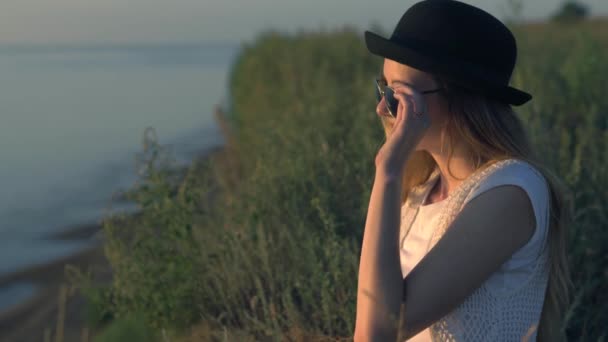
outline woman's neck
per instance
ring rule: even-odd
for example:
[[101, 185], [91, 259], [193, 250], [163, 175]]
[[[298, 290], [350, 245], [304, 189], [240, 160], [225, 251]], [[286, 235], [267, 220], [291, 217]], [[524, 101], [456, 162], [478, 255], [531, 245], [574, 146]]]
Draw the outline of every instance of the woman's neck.
[[468, 157], [470, 154], [463, 151], [463, 149], [456, 149], [451, 157], [448, 170], [448, 159], [447, 155], [442, 155], [431, 153], [430, 154], [436, 161], [440, 176], [436, 184], [431, 191], [428, 198], [432, 197], [434, 201], [439, 201], [446, 198], [470, 175], [476, 170], [475, 166], [470, 157]]

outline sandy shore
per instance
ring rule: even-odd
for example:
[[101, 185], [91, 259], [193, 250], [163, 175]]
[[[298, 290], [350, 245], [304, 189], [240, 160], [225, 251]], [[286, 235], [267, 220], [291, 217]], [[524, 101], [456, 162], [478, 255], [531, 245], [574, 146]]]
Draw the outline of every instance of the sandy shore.
[[[61, 299], [61, 291], [69, 290], [70, 285], [65, 273], [65, 265], [72, 265], [84, 271], [89, 270], [93, 272], [94, 282], [98, 284], [108, 284], [111, 280], [111, 268], [105, 257], [103, 250], [102, 223], [93, 223], [73, 227], [47, 237], [48, 240], [85, 240], [93, 242], [93, 246], [89, 247], [74, 254], [42, 264], [33, 265], [7, 275], [0, 276], [0, 287], [16, 283], [31, 283], [38, 287], [38, 291], [29, 299], [12, 307], [0, 313], [0, 341], [6, 342], [45, 341], [45, 334], [50, 334], [50, 341], [54, 341], [59, 324], [62, 328], [65, 342], [90, 340], [95, 331], [91, 331], [87, 326], [85, 314], [86, 310], [84, 297], [76, 290], [66, 293], [65, 301]], [[141, 215], [137, 212], [129, 215], [130, 219]], [[65, 317], [63, 324], [57, 320], [61, 316]], [[65, 315], [60, 315], [60, 310], [65, 310]]]
[[[96, 282], [107, 282], [111, 280], [111, 272], [102, 249], [100, 240], [94, 246], [69, 256], [45, 264], [35, 265], [0, 278], [0, 286], [18, 282], [34, 283], [39, 289], [36, 294], [28, 300], [0, 313], [0, 341], [44, 341], [45, 329], [47, 334], [52, 334], [54, 340], [58, 317], [61, 286], [68, 285], [64, 270], [66, 265], [70, 264], [85, 270], [90, 267], [94, 272]], [[84, 300], [80, 294], [74, 293], [64, 301], [65, 305], [64, 341], [81, 341], [83, 331], [86, 327]], [[84, 238], [100, 231], [101, 225], [92, 225], [88, 226], [77, 227], [65, 233]]]

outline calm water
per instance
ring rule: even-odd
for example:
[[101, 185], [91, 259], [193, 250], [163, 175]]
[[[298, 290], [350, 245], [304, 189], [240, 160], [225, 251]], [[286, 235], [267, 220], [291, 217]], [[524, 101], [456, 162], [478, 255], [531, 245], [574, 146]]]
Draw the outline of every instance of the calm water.
[[[28, 265], [65, 255], [85, 246], [84, 242], [46, 242], [39, 237], [77, 224], [98, 221], [106, 213], [112, 193], [133, 184], [136, 179], [134, 165], [135, 154], [143, 150], [141, 143], [145, 127], [155, 127], [160, 144], [170, 144], [179, 163], [186, 165], [196, 152], [222, 143], [212, 115], [214, 105], [225, 102], [227, 72], [239, 46], [229, 45], [132, 45], [123, 46], [0, 46], [0, 223], [0, 275]], [[132, 210], [134, 206], [125, 206], [123, 210]], [[0, 309], [2, 300], [0, 288]]]

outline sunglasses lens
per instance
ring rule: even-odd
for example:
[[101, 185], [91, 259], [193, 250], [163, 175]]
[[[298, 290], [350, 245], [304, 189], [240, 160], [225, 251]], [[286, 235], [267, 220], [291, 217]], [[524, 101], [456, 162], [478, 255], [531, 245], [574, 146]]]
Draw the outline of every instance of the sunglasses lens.
[[382, 97], [382, 96], [378, 88], [378, 86], [375, 87], [375, 93], [378, 104], [381, 101]]
[[399, 102], [394, 96], [394, 92], [393, 91], [390, 87], [386, 87], [384, 93], [385, 91], [385, 98], [386, 104], [391, 113], [395, 116], [397, 115], [398, 106]]

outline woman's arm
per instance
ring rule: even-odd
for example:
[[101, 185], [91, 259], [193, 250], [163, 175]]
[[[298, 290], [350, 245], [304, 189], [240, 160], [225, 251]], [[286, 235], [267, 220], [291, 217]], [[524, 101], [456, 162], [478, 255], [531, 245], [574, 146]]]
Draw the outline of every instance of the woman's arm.
[[[388, 305], [391, 313], [398, 314], [402, 300], [400, 284], [407, 294], [404, 302], [403, 319], [404, 324], [400, 329], [403, 339], [411, 338], [454, 309], [476, 290], [514, 253], [528, 242], [534, 233], [536, 226], [535, 216], [529, 197], [521, 187], [514, 185], [503, 185], [488, 190], [467, 203], [451, 224], [444, 235], [402, 281], [400, 271], [394, 269], [398, 254], [397, 237], [390, 232], [384, 235], [384, 226], [391, 219], [382, 220], [374, 216], [378, 226], [366, 225], [359, 277], [359, 293], [357, 297], [357, 315], [354, 341], [395, 341], [398, 330], [389, 325], [385, 317], [379, 314], [379, 307], [361, 295], [361, 290], [366, 288], [379, 297], [381, 303]], [[384, 191], [392, 193], [392, 185]]]
[[400, 266], [398, 249], [400, 213], [401, 178], [407, 161], [431, 124], [430, 117], [426, 110], [426, 103], [423, 95], [413, 88], [408, 86], [394, 88], [394, 96], [399, 102], [397, 114], [390, 134], [376, 156], [375, 160], [376, 172], [366, 219], [359, 270], [355, 338], [357, 342], [365, 340], [369, 337], [379, 341], [392, 341], [396, 339], [400, 311], [403, 282]]
[[355, 342], [372, 341], [395, 341], [397, 337], [397, 330], [402, 296], [403, 282], [398, 251], [398, 241], [400, 218], [400, 204], [401, 182], [399, 177], [387, 175], [379, 171], [375, 177], [368, 209], [363, 239], [359, 270], [356, 315], [356, 323], [354, 337]]
[[[388, 307], [390, 313], [399, 315], [402, 289], [408, 294], [405, 299], [403, 317], [405, 324], [402, 337], [407, 340], [453, 310], [486, 281], [510, 257], [530, 240], [536, 228], [536, 223], [533, 208], [529, 197], [521, 187], [514, 185], [504, 185], [490, 189], [468, 202], [450, 225], [443, 236], [403, 280], [399, 271], [397, 233], [390, 229], [400, 218], [395, 216], [398, 209], [392, 204], [396, 194], [393, 186], [381, 186], [390, 183], [375, 181], [365, 231], [360, 266], [355, 335], [355, 342], [380, 341], [396, 341], [398, 328], [390, 325], [376, 304], [368, 300], [362, 291], [366, 289], [379, 298], [379, 302]], [[387, 205], [382, 211], [375, 205]], [[385, 219], [376, 215], [388, 215]]]
[[405, 339], [412, 337], [452, 311], [476, 290], [518, 250], [528, 242], [534, 233], [536, 225], [536, 220], [531, 202], [525, 190], [516, 185], [507, 184], [491, 188], [468, 202], [462, 209], [437, 243], [407, 275], [403, 281], [404, 289], [406, 293], [403, 315], [404, 325], [402, 333]]

